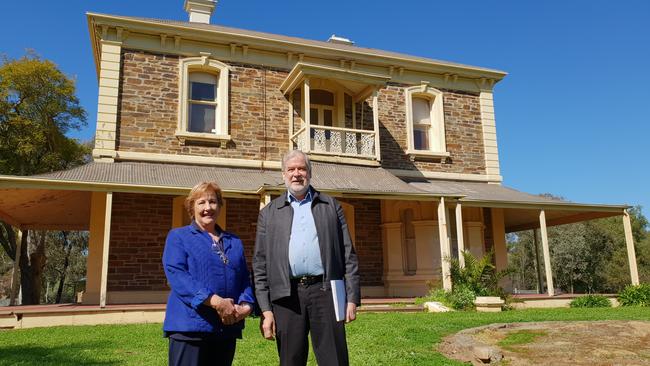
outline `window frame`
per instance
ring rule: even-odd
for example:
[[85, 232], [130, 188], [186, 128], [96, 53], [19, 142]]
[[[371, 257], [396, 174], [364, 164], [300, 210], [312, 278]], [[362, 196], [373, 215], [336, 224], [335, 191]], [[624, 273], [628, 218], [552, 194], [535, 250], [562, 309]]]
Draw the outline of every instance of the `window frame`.
[[[228, 118], [229, 110], [229, 66], [223, 63], [205, 56], [195, 57], [183, 58], [179, 60], [179, 101], [178, 124], [176, 132], [176, 136], [183, 143], [187, 140], [212, 141], [228, 141], [232, 139], [229, 133], [229, 122]], [[217, 77], [215, 121], [214, 133], [189, 132], [190, 78], [190, 74], [194, 72], [208, 73]]]
[[[446, 149], [445, 130], [443, 103], [443, 92], [424, 84], [407, 88], [405, 93], [406, 103], [407, 147], [407, 154], [416, 157], [439, 157], [441, 158], [450, 156]], [[428, 136], [429, 150], [415, 150], [415, 137], [413, 115], [413, 98], [419, 98], [428, 99], [430, 104], [430, 123]]]

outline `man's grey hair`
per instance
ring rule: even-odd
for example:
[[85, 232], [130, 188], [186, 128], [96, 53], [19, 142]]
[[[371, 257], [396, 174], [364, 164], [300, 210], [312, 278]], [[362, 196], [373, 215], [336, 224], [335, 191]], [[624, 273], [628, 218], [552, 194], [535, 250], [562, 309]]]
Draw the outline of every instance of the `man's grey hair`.
[[306, 164], [308, 173], [311, 175], [312, 169], [311, 163], [309, 158], [305, 153], [298, 149], [294, 149], [289, 151], [283, 156], [281, 166], [283, 173], [285, 170], [287, 161], [293, 158], [298, 156], [302, 156], [304, 158], [305, 164]]

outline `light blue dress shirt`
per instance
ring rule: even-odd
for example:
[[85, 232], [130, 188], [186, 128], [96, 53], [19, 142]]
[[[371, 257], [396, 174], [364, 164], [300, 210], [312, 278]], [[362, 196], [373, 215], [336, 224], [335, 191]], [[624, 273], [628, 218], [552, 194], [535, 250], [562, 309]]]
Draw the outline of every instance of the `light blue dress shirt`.
[[307, 275], [312, 276], [324, 274], [320, 251], [318, 237], [311, 207], [313, 197], [311, 187], [302, 201], [297, 200], [294, 196], [287, 192], [288, 198], [293, 211], [293, 218], [289, 246], [289, 261], [292, 277], [298, 277]]

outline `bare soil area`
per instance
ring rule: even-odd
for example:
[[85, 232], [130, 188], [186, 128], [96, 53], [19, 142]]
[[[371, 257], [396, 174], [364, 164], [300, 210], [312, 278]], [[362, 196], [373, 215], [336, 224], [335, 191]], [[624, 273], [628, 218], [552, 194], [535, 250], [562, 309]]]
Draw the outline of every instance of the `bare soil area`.
[[[493, 364], [514, 366], [523, 365], [645, 365], [650, 366], [650, 322], [638, 321], [577, 321], [575, 322], [546, 322], [524, 323], [494, 324], [482, 327], [467, 329], [445, 338], [439, 347], [440, 351], [450, 358], [472, 363], [476, 365]], [[505, 344], [514, 339], [519, 339], [519, 343]]]

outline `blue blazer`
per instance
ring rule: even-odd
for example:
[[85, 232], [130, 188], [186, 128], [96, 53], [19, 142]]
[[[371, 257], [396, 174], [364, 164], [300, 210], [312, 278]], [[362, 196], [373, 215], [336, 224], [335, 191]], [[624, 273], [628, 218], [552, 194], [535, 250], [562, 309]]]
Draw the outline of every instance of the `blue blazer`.
[[231, 298], [238, 304], [245, 302], [255, 304], [242, 242], [237, 236], [227, 232], [222, 232], [224, 251], [229, 260], [229, 264], [225, 265], [217, 252], [212, 249], [212, 241], [208, 233], [201, 230], [194, 222], [190, 225], [170, 230], [167, 237], [163, 255], [163, 266], [171, 291], [168, 299], [163, 327], [164, 332], [203, 332], [226, 338], [240, 338], [244, 325], [244, 321], [228, 326], [224, 325], [214, 309], [202, 303], [214, 294], [224, 298]]

